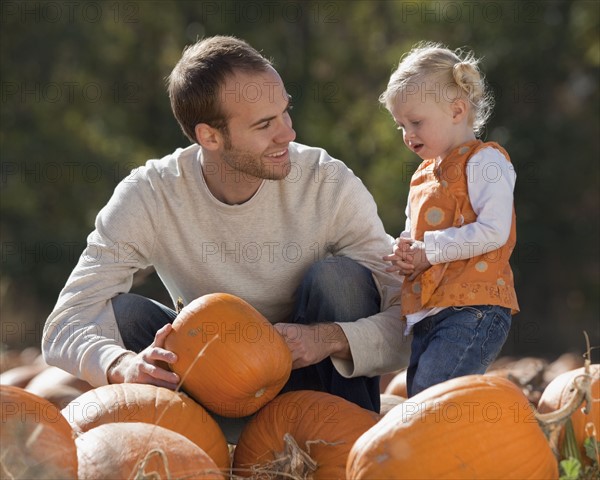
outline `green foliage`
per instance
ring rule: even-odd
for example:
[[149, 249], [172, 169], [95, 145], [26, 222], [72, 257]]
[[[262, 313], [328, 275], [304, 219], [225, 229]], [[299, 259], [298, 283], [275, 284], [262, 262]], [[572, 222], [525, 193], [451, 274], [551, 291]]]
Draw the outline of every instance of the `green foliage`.
[[561, 461], [560, 466], [561, 473], [560, 478], [562, 480], [579, 480], [582, 468], [580, 461], [571, 457]]
[[569, 417], [563, 428], [564, 433], [564, 437], [561, 454], [563, 459], [572, 459], [581, 462], [582, 459], [576, 439], [572, 421]]
[[598, 459], [600, 456], [600, 441], [599, 441], [593, 437], [589, 437], [584, 440], [584, 447], [586, 454], [586, 456], [596, 463], [596, 467], [598, 468]]
[[[2, 2], [0, 53], [3, 104], [0, 112], [2, 287], [2, 310], [37, 299], [36, 324], [43, 322], [85, 244], [97, 211], [104, 205], [119, 180], [147, 159], [160, 157], [187, 143], [171, 114], [164, 81], [186, 45], [205, 35], [231, 34], [244, 38], [273, 59], [295, 101], [293, 118], [299, 142], [321, 146], [348, 164], [363, 180], [373, 194], [388, 233], [398, 235], [403, 227], [408, 181], [419, 160], [406, 150], [389, 114], [377, 102], [398, 59], [417, 41], [430, 40], [473, 49], [483, 60], [483, 68], [496, 95], [496, 107], [484, 138], [501, 142], [510, 153], [518, 175], [515, 196], [519, 239], [513, 262], [521, 309], [505, 352], [554, 355], [569, 350], [581, 350], [579, 331], [590, 330], [593, 344], [600, 344], [598, 325], [600, 271], [598, 214], [599, 198], [599, 3], [595, 1], [496, 1], [468, 2], [371, 0], [339, 1], [165, 1], [9, 1]], [[155, 284], [146, 284], [147, 293], [159, 297], [163, 291]]]
[[583, 461], [577, 445], [575, 441], [572, 424], [569, 418], [566, 428], [564, 442], [571, 444], [573, 448], [563, 448], [562, 460], [559, 461], [560, 480], [592, 480], [600, 478], [600, 467], [598, 463], [600, 444], [593, 436], [587, 437], [584, 441], [584, 447], [587, 459], [589, 464], [586, 465]]
[[600, 467], [598, 463], [598, 459], [600, 447], [600, 442], [591, 437], [587, 437], [584, 442], [584, 446], [586, 451], [586, 455], [590, 461], [590, 465], [584, 465], [580, 458], [579, 459], [572, 457], [565, 458], [559, 462], [560, 480], [594, 480], [600, 478]]

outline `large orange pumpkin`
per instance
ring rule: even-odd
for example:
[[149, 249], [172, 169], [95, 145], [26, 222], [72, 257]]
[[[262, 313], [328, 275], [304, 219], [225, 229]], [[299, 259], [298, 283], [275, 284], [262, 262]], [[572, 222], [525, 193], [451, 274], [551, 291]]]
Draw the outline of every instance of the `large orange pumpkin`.
[[284, 340], [264, 316], [242, 299], [229, 294], [217, 293], [202, 296], [183, 308], [173, 323], [173, 330], [165, 340], [165, 347], [178, 355], [178, 361], [170, 366], [183, 380], [183, 389], [208, 409], [226, 417], [240, 417], [250, 415], [275, 397], [287, 381], [291, 372], [291, 354]]
[[73, 430], [57, 408], [50, 402], [21, 388], [12, 386], [0, 386], [1, 422], [0, 436], [1, 454], [0, 472], [2, 478], [21, 479], [77, 479], [77, 456]]
[[162, 427], [143, 423], [124, 423], [103, 424], [80, 435], [76, 440], [79, 469], [78, 476], [79, 480], [129, 479], [169, 479], [178, 478], [211, 480], [224, 479], [213, 460], [199, 447], [182, 435]]
[[54, 366], [49, 366], [42, 371], [31, 380], [24, 388], [30, 392], [48, 400], [61, 410], [71, 401], [92, 388], [90, 384], [63, 370]]
[[93, 387], [87, 382], [82, 380], [58, 367], [50, 366], [42, 371], [29, 382], [25, 388], [26, 390], [38, 395], [42, 396], [48, 388], [60, 386], [66, 386], [74, 388], [78, 390], [82, 393], [91, 389]]
[[165, 388], [143, 384], [125, 384], [104, 385], [87, 392], [74, 400], [61, 411], [77, 432], [85, 432], [105, 423], [118, 422], [140, 422], [158, 425], [167, 428], [184, 436], [204, 450], [215, 462], [218, 467], [224, 471], [228, 471], [230, 467], [230, 458], [227, 442], [219, 426], [202, 406], [183, 393], [177, 393]]
[[[295, 391], [282, 394], [262, 408], [243, 430], [234, 453], [234, 474], [248, 476], [253, 472], [276, 471], [286, 473], [294, 478], [329, 479], [345, 479], [345, 466], [349, 450], [357, 438], [377, 422], [376, 414], [344, 399], [327, 393], [314, 391]], [[299, 471], [292, 464], [299, 459], [304, 459]], [[310, 472], [310, 476], [304, 477]]]
[[0, 385], [14, 386], [18, 387], [25, 388], [30, 381], [47, 367], [46, 365], [38, 362], [30, 365], [20, 365], [5, 371], [0, 374]]
[[[573, 413], [570, 418], [572, 423], [576, 441], [580, 449], [582, 458], [586, 460], [586, 454], [583, 445], [584, 441], [590, 433], [586, 429], [587, 423], [592, 423], [595, 427], [596, 435], [600, 437], [600, 364], [590, 365], [590, 374], [592, 378], [591, 386], [592, 394], [592, 402], [587, 406], [588, 410], [587, 415], [583, 409], [584, 405]], [[538, 404], [538, 411], [541, 413], [547, 413], [555, 411], [566, 405], [575, 393], [574, 382], [579, 377], [585, 373], [585, 368], [581, 367], [561, 374], [553, 379], [544, 390]], [[559, 447], [562, 446], [564, 435], [562, 431], [559, 442]]]
[[481, 375], [471, 375], [453, 379], [425, 390], [397, 406], [355, 442], [348, 459], [347, 477], [354, 480], [369, 479], [535, 479], [558, 479], [557, 463], [545, 436], [536, 421], [532, 407], [517, 386], [504, 378]]

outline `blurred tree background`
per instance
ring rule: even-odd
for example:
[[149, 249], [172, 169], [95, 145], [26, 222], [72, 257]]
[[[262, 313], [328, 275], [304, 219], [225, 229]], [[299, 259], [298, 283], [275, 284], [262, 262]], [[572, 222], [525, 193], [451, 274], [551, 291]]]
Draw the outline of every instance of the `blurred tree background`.
[[[554, 358], [564, 352], [583, 352], [583, 329], [589, 332], [593, 345], [600, 346], [599, 286], [599, 125], [600, 3], [596, 1], [374, 1], [5, 1], [1, 4], [0, 72], [1, 84], [1, 296], [2, 346], [14, 348], [40, 344], [43, 323], [85, 245], [95, 217], [118, 183], [132, 168], [187, 144], [170, 111], [164, 80], [178, 60], [184, 46], [206, 35], [226, 34], [238, 35], [273, 59], [296, 103], [292, 114], [299, 142], [323, 147], [356, 171], [375, 197], [387, 231], [395, 237], [403, 228], [408, 181], [419, 160], [404, 147], [390, 115], [376, 101], [398, 60], [416, 41], [429, 40], [475, 50], [495, 94], [496, 107], [483, 139], [499, 141], [510, 153], [518, 175], [515, 196], [518, 224], [518, 244], [512, 261], [521, 308], [504, 353], [510, 355], [536, 355]], [[144, 271], [135, 283], [137, 291], [168, 301], [156, 276]]]

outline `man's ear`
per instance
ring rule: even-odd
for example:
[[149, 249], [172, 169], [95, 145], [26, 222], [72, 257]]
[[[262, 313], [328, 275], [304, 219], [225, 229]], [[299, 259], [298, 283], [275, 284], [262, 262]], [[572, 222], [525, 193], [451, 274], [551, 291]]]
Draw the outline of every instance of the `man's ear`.
[[200, 123], [195, 126], [195, 134], [197, 142], [204, 148], [208, 150], [217, 150], [221, 146], [223, 142], [223, 138], [221, 133], [218, 129], [214, 128], [209, 125], [205, 123]]
[[469, 114], [467, 102], [464, 98], [457, 98], [452, 102], [451, 109], [453, 121], [455, 124], [461, 121]]

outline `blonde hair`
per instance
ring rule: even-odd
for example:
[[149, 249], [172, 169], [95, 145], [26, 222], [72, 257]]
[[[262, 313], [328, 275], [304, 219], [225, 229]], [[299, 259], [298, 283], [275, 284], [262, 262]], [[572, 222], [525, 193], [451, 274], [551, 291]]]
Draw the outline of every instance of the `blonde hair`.
[[[493, 97], [486, 84], [483, 73], [479, 70], [479, 60], [475, 58], [472, 52], [464, 52], [459, 49], [452, 51], [440, 43], [418, 43], [407, 55], [402, 58], [396, 70], [392, 73], [386, 89], [378, 99], [389, 111], [400, 95], [415, 93], [423, 86], [428, 86], [422, 93], [427, 94], [435, 94], [452, 101], [457, 98], [466, 98], [471, 106], [469, 119], [475, 134], [479, 134], [490, 116], [493, 106]], [[431, 83], [435, 82], [435, 89], [431, 90]], [[455, 96], [450, 96], [453, 91]]]

